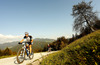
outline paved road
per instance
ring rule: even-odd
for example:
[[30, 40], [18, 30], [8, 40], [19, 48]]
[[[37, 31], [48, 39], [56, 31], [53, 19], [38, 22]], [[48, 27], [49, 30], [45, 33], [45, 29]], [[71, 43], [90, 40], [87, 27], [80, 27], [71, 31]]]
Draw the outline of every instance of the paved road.
[[48, 52], [50, 53], [46, 52], [41, 52], [43, 53], [34, 53], [34, 58], [31, 60], [30, 61], [28, 57], [26, 57], [26, 59], [22, 64], [18, 64], [16, 60], [16, 57], [13, 57], [0, 59], [0, 65], [27, 65], [25, 64], [30, 63], [37, 59], [38, 59], [43, 56], [51, 53], [55, 53], [53, 52]]

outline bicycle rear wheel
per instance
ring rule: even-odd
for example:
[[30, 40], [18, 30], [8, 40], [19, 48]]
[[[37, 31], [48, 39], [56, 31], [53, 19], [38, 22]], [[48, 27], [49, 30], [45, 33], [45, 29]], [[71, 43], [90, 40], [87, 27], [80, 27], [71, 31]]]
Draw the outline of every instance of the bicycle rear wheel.
[[23, 62], [25, 58], [25, 54], [24, 49], [20, 49], [17, 54], [17, 61], [19, 64]]

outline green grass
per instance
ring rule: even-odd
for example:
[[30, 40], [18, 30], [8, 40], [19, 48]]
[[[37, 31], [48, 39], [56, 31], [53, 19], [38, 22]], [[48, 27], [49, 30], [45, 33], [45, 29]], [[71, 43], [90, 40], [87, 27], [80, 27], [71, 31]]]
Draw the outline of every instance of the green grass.
[[100, 30], [97, 31], [92, 33], [77, 40], [73, 42], [64, 48], [60, 51], [56, 53], [52, 54], [51, 54], [45, 59], [41, 62], [41, 65], [99, 65], [100, 63]]
[[12, 57], [17, 56], [15, 55], [7, 55], [3, 56], [0, 56], [0, 59]]

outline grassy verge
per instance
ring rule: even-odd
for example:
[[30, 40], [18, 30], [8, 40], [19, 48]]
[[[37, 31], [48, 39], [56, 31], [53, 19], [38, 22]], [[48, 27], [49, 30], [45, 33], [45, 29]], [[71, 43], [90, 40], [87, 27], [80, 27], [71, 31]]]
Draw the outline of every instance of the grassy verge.
[[11, 57], [15, 56], [17, 55], [8, 55], [4, 56], [0, 56], [0, 59]]
[[60, 51], [56, 53], [52, 54], [51, 54], [45, 59], [41, 62], [41, 65], [100, 65], [100, 30], [97, 31], [92, 33], [77, 40], [73, 42]]

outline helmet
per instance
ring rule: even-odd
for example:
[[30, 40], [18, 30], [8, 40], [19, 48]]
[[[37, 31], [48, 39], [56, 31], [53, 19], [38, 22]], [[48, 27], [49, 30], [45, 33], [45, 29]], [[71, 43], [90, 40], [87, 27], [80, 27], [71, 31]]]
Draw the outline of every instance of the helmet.
[[25, 31], [25, 35], [30, 33], [26, 32]]

